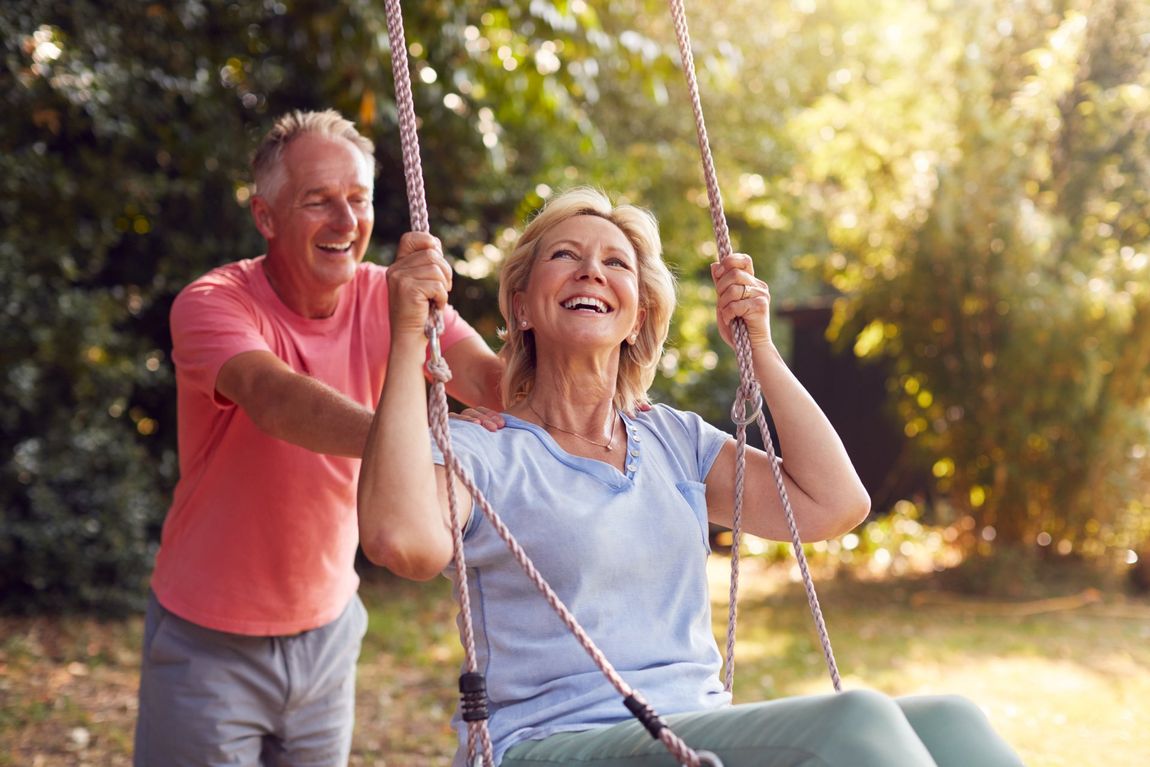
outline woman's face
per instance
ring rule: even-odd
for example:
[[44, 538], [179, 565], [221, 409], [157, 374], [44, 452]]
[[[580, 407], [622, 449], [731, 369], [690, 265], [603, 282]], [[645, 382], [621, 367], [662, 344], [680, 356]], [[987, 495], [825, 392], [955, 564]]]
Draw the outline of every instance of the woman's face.
[[645, 312], [639, 305], [638, 259], [633, 246], [624, 233], [612, 222], [593, 215], [579, 215], [560, 223], [541, 238], [526, 289], [516, 294], [516, 322], [526, 319], [535, 335], [537, 350], [555, 343], [578, 348], [616, 348], [640, 328]]

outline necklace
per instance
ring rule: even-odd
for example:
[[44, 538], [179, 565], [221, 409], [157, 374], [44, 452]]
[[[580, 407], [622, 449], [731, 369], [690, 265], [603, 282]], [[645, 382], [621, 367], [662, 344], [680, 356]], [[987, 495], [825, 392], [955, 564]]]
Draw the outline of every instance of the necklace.
[[601, 448], [609, 452], [612, 449], [615, 438], [615, 426], [614, 417], [612, 417], [611, 426], [611, 435], [610, 440], [606, 443], [599, 442], [582, 435], [577, 432], [560, 427], [548, 422], [536, 408], [528, 401], [527, 406], [540, 420], [545, 427], [573, 436], [583, 441]]

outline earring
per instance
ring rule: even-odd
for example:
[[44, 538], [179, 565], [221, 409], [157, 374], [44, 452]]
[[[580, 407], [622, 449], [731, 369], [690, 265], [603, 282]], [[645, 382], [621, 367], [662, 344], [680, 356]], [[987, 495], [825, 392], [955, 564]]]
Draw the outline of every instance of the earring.
[[638, 336], [638, 335], [639, 334], [635, 333], [630, 336], [629, 341], [629, 342], [632, 346], [636, 344]]
[[528, 323], [526, 319], [521, 319], [519, 324], [521, 329], [525, 331], [528, 327]]

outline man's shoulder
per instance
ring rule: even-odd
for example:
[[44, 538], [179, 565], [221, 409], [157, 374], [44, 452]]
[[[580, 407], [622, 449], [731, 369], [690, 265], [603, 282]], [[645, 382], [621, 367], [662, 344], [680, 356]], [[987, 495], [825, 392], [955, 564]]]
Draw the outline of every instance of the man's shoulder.
[[358, 264], [354, 279], [359, 282], [375, 284], [380, 282], [385, 283], [386, 279], [387, 267], [373, 262], [363, 261]]
[[373, 302], [369, 305], [375, 306], [377, 301], [386, 300], [387, 294], [387, 267], [377, 263], [364, 261], [358, 264], [351, 282], [348, 287], [357, 295], [365, 299], [369, 298]]
[[252, 304], [256, 303], [254, 279], [260, 259], [247, 259], [218, 266], [196, 278], [179, 291], [170, 310], [173, 323], [189, 316], [202, 315], [207, 308], [220, 309], [231, 307], [237, 310], [250, 311]]
[[180, 295], [208, 292], [221, 289], [228, 289], [250, 291], [251, 287], [251, 281], [261, 259], [255, 258], [230, 262], [216, 267], [190, 281], [180, 292]]

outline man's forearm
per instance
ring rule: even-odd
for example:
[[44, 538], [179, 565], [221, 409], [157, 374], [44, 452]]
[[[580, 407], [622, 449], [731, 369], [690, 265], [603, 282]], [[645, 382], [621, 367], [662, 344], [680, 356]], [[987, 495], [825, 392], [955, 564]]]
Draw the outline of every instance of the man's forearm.
[[250, 413], [257, 426], [268, 435], [319, 453], [357, 458], [361, 457], [373, 416], [372, 410], [359, 404], [327, 385], [315, 379], [299, 374], [295, 381], [278, 380], [267, 394], [268, 403], [259, 408], [260, 414]]

